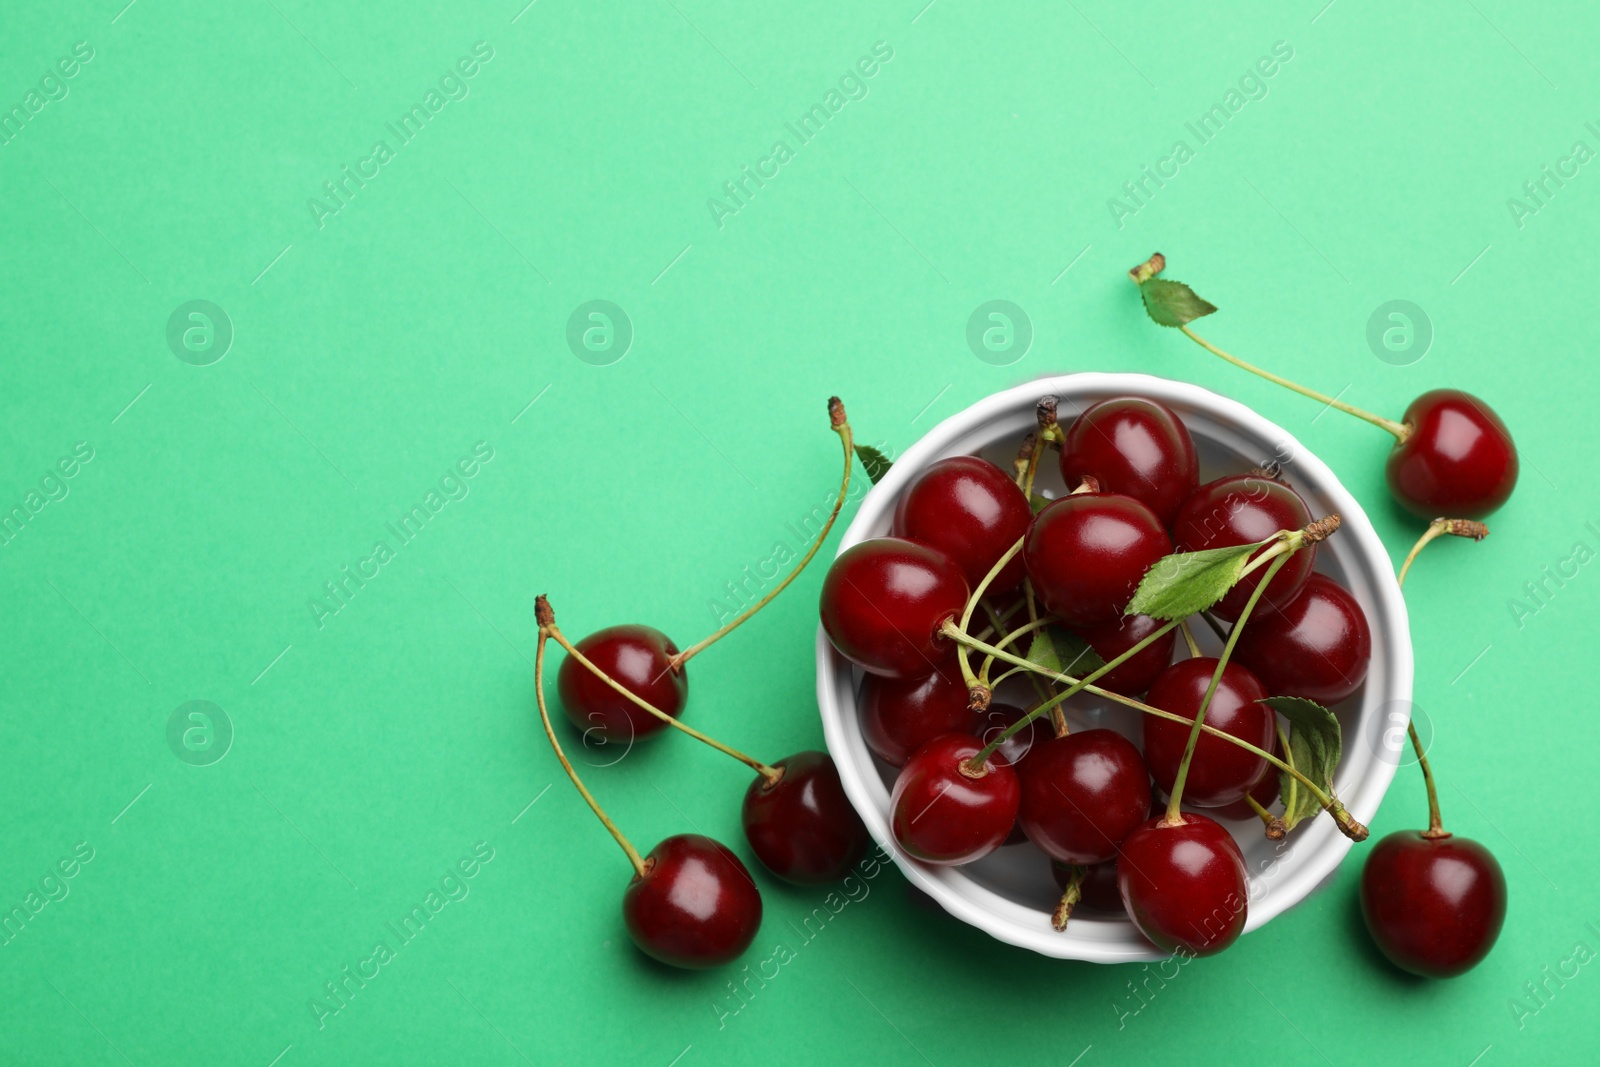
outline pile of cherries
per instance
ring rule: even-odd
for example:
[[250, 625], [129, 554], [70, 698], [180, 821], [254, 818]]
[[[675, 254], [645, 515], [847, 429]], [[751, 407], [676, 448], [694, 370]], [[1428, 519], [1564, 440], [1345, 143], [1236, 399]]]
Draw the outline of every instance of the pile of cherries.
[[[891, 831], [905, 854], [930, 865], [967, 865], [1006, 845], [1037, 849], [1064, 891], [1053, 918], [1060, 930], [1075, 906], [1127, 915], [1144, 936], [1164, 951], [1206, 955], [1226, 949], [1245, 928], [1249, 895], [1246, 865], [1233, 835], [1211, 816], [1261, 818], [1271, 836], [1282, 836], [1283, 826], [1268, 810], [1278, 799], [1280, 778], [1266, 754], [1281, 754], [1286, 739], [1268, 697], [1297, 697], [1331, 706], [1354, 694], [1366, 676], [1373, 644], [1368, 620], [1350, 591], [1314, 568], [1321, 527], [1297, 492], [1271, 469], [1232, 473], [1201, 484], [1199, 459], [1187, 428], [1173, 411], [1157, 401], [1128, 395], [1096, 402], [1063, 431], [1055, 422], [1055, 398], [1040, 402], [1040, 432], [1024, 442], [1013, 476], [980, 456], [957, 456], [931, 464], [898, 499], [890, 536], [860, 542], [840, 554], [823, 582], [821, 621], [836, 649], [864, 671], [859, 702], [863, 738], [876, 757], [898, 771], [891, 798]], [[1226, 662], [1191, 651], [1174, 662], [1179, 626], [1126, 610], [1148, 571], [1169, 555], [1263, 543], [1261, 557], [1278, 534], [1309, 529], [1318, 534], [1235, 583], [1206, 613], [1206, 623], [1227, 637]], [[1039, 697], [1029, 709], [991, 701], [992, 687], [967, 664], [967, 650], [992, 653], [1018, 638], [1056, 627], [1066, 630], [1096, 654], [1096, 692], [1167, 716], [1144, 714], [1121, 731], [1104, 727], [1069, 730], [1059, 708], [1063, 675], [1027, 671]], [[1047, 501], [1030, 493], [1041, 456], [1053, 443], [1068, 495]]]

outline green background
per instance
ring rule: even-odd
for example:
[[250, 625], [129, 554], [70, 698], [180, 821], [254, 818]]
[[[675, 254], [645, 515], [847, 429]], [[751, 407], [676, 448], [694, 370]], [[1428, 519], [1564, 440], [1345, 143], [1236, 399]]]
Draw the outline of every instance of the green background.
[[[1600, 952], [1600, 901], [1589, 825], [1596, 731], [1590, 681], [1600, 583], [1590, 251], [1600, 237], [1600, 164], [1588, 163], [1520, 221], [1506, 202], [1583, 142], [1600, 150], [1593, 6], [1484, 0], [1235, 2], [1208, 7], [816, 1], [766, 7], [707, 0], [357, 4], [102, 2], [7, 5], [0, 19], [0, 111], [27, 115], [0, 150], [1, 251], [0, 510], [40, 505], [0, 554], [4, 688], [0, 911], [19, 906], [81, 841], [94, 855], [0, 951], [0, 1060], [9, 1063], [199, 1064], [858, 1061], [917, 1064], [1004, 1057], [1066, 1063], [1194, 1061], [1592, 1062], [1600, 1029], [1600, 971], [1585, 966], [1537, 1003], [1524, 993], [1583, 944]], [[567, 632], [645, 621], [688, 643], [715, 627], [713, 600], [831, 491], [838, 457], [823, 401], [838, 392], [861, 436], [896, 451], [983, 394], [1047, 372], [1134, 369], [1192, 380], [1248, 402], [1296, 434], [1345, 478], [1397, 558], [1420, 530], [1386, 502], [1383, 433], [1238, 372], [1145, 320], [1124, 271], [1156, 249], [1221, 310], [1202, 332], [1235, 352], [1391, 417], [1422, 389], [1449, 383], [1484, 396], [1513, 428], [1525, 468], [1488, 541], [1435, 546], [1410, 582], [1419, 704], [1432, 724], [1447, 825], [1495, 850], [1511, 885], [1506, 932], [1483, 965], [1451, 983], [1413, 982], [1374, 955], [1353, 906], [1360, 847], [1331, 886], [1216, 959], [1195, 963], [1132, 1014], [1138, 970], [1049, 961], [999, 944], [914, 902], [888, 869], [733, 1015], [724, 973], [671, 974], [638, 956], [618, 919], [628, 866], [561, 777], [532, 711], [533, 596], [548, 591]], [[690, 720], [769, 760], [822, 743], [813, 695], [816, 569], [744, 631], [694, 662]], [[736, 845], [744, 771], [677, 737], [587, 771], [593, 788], [640, 845], [696, 828]], [[476, 846], [493, 856], [412, 943], [322, 1025], [309, 1005]], [[331, 618], [307, 605], [482, 442], [494, 457]], [[621, 361], [596, 366], [568, 348], [567, 317], [592, 298], [623, 307], [635, 336]], [[967, 318], [991, 298], [1024, 308], [1034, 335], [1023, 358], [998, 367], [967, 347]], [[222, 707], [235, 735], [224, 760], [196, 767], [174, 757], [167, 722], [190, 699]], [[221, 361], [196, 367], [167, 344], [168, 317], [196, 298], [224, 308], [235, 336]], [[1394, 298], [1419, 304], [1435, 331], [1425, 358], [1399, 367], [1368, 346], [1368, 317]], [[894, 53], [807, 145], [785, 130], [878, 43]], [[1185, 130], [1282, 41], [1293, 53], [1208, 144]], [[387, 129], [480, 42], [493, 54], [408, 144]], [[826, 895], [762, 882], [768, 912], [750, 963], [763, 960]], [[793, 157], [720, 226], [706, 202], [783, 139]], [[1107, 201], [1182, 138], [1194, 156], [1119, 223]], [[393, 156], [322, 225], [308, 202], [384, 139]], [[1423, 825], [1422, 783], [1404, 767], [1373, 832]], [[81, 40], [94, 54], [36, 114], [27, 96]], [[1570, 576], [1517, 617], [1512, 598], [1562, 565]], [[94, 453], [67, 481], [41, 482], [80, 441]], [[579, 745], [583, 767], [617, 758]]]

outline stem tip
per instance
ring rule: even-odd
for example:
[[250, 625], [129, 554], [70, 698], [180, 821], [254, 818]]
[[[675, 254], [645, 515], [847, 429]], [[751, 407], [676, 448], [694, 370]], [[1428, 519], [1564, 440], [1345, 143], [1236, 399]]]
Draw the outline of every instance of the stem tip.
[[542, 630], [554, 625], [555, 618], [546, 595], [541, 594], [536, 597], [535, 609], [537, 626]]
[[1303, 529], [1305, 545], [1313, 545], [1326, 539], [1340, 527], [1342, 520], [1336, 512], [1310, 523]]
[[1148, 260], [1132, 269], [1128, 272], [1131, 279], [1137, 284], [1141, 284], [1162, 271], [1166, 264], [1164, 255], [1155, 251]]
[[847, 420], [845, 410], [840, 398], [835, 396], [829, 398], [828, 407], [832, 428], [836, 430], [843, 426]]
[[1443, 526], [1444, 531], [1449, 534], [1462, 537], [1469, 537], [1475, 541], [1481, 541], [1490, 533], [1486, 524], [1475, 520], [1438, 518], [1434, 520], [1434, 524]]

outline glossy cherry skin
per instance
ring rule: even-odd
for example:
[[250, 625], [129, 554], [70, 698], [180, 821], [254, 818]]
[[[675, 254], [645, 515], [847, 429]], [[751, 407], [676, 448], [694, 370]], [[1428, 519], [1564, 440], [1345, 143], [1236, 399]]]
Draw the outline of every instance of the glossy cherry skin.
[[[1202, 486], [1183, 503], [1171, 531], [1177, 551], [1193, 551], [1249, 544], [1267, 539], [1280, 530], [1304, 528], [1313, 518], [1303, 500], [1289, 485], [1256, 475], [1245, 474], [1223, 477]], [[1300, 591], [1314, 568], [1316, 545], [1297, 551], [1277, 573], [1257, 607], [1287, 603]], [[1211, 610], [1225, 620], [1235, 620], [1265, 574], [1265, 566], [1239, 581]]]
[[876, 538], [858, 543], [839, 554], [823, 581], [820, 603], [821, 623], [838, 651], [867, 672], [895, 678], [921, 677], [929, 673], [954, 654], [956, 645], [937, 631], [943, 622], [962, 613], [969, 594], [969, 587], [957, 564], [937, 549], [899, 538]]
[[1371, 632], [1366, 617], [1353, 595], [1328, 576], [1313, 573], [1300, 593], [1286, 604], [1263, 609], [1258, 604], [1235, 648], [1234, 659], [1250, 668], [1273, 696], [1299, 696], [1330, 706], [1354, 694], [1366, 677], [1372, 650]]
[[929, 742], [915, 753], [898, 775], [891, 798], [891, 828], [897, 842], [907, 854], [928, 864], [959, 865], [979, 859], [1004, 843], [1016, 820], [1020, 790], [1016, 772], [1000, 758], [990, 758], [979, 777], [971, 777], [960, 768], [982, 749], [982, 742], [967, 735], [945, 735]]
[[1116, 494], [1084, 492], [1057, 499], [1035, 516], [1023, 549], [1025, 565], [1035, 591], [1048, 610], [1071, 627], [1089, 627], [1118, 619], [1149, 567], [1172, 551], [1172, 542], [1151, 509], [1132, 498]]
[[[643, 625], [619, 625], [596, 631], [576, 643], [577, 650], [628, 690], [670, 716], [677, 717], [686, 703], [688, 684], [684, 669], [671, 667], [668, 658], [679, 651], [676, 645], [662, 632]], [[564, 711], [578, 729], [609, 742], [629, 742], [656, 734], [668, 728], [667, 724], [622, 696], [570, 655], [561, 664], [558, 673], [558, 690]]]
[[[956, 456], [933, 463], [901, 496], [896, 505], [892, 534], [941, 550], [960, 567], [970, 587], [975, 588], [1006, 551], [1025, 535], [1034, 514], [1027, 499], [1014, 480], [992, 462], [975, 456]], [[1006, 565], [987, 589], [997, 595], [1014, 591], [1021, 583], [1024, 573], [1020, 553]]]
[[1121, 397], [1098, 402], [1082, 413], [1065, 432], [1060, 454], [1061, 471], [1066, 485], [1074, 488], [1087, 476], [1096, 478], [1102, 491], [1130, 496], [1149, 507], [1163, 525], [1170, 524], [1180, 505], [1197, 488], [1199, 467], [1196, 451], [1185, 425], [1172, 410], [1156, 401], [1133, 397]]
[[[1281, 783], [1280, 770], [1269, 764], [1262, 776], [1249, 791], [1248, 796], [1253, 799], [1264, 809], [1269, 810], [1279, 800]], [[1236, 802], [1216, 808], [1216, 813], [1220, 816], [1238, 819], [1258, 819], [1258, 815], [1244, 798]], [[1282, 750], [1280, 744], [1274, 743], [1270, 750], [1278, 758], [1282, 759]]]
[[1403, 507], [1419, 518], [1483, 518], [1500, 507], [1513, 492], [1519, 472], [1518, 454], [1505, 423], [1482, 401], [1460, 390], [1440, 389], [1421, 394], [1407, 409], [1402, 420], [1411, 430], [1405, 441], [1397, 441], [1387, 458], [1386, 477], [1392, 494]]
[[[1114, 914], [1125, 914], [1117, 881], [1117, 862], [1113, 859], [1105, 862], [1088, 866], [1079, 887], [1080, 898], [1076, 907]], [[1060, 891], [1065, 892], [1073, 871], [1073, 866], [1051, 860], [1051, 872]]]
[[1119, 891], [1126, 910], [1140, 932], [1163, 952], [1208, 956], [1228, 948], [1243, 931], [1247, 919], [1248, 889], [1245, 863], [1240, 848], [1225, 828], [1203, 815], [1183, 813], [1181, 825], [1163, 826], [1164, 816], [1153, 818], [1130, 833], [1123, 843], [1117, 865]]
[[[1220, 807], [1243, 799], [1270, 766], [1265, 759], [1220, 738], [1203, 733], [1199, 737], [1181, 798], [1185, 804], [1202, 808]], [[1271, 752], [1275, 737], [1275, 712], [1260, 701], [1270, 695], [1250, 670], [1230, 660], [1222, 675], [1204, 723]], [[1208, 656], [1178, 662], [1167, 669], [1150, 688], [1146, 704], [1192, 719], [1197, 715], [1218, 661]], [[1142, 717], [1144, 759], [1157, 785], [1170, 796], [1192, 727], [1147, 715]]]
[[[1094, 682], [1101, 688], [1127, 696], [1135, 696], [1146, 691], [1166, 667], [1171, 664], [1177, 633], [1174, 628]], [[1166, 624], [1161, 620], [1138, 614], [1124, 615], [1096, 626], [1081, 628], [1076, 632], [1108, 663]]]
[[1503, 871], [1491, 853], [1477, 842], [1450, 834], [1433, 840], [1418, 831], [1401, 831], [1387, 835], [1372, 848], [1363, 867], [1360, 892], [1363, 915], [1375, 943], [1396, 966], [1419, 976], [1441, 978], [1461, 975], [1481, 961], [1492, 948], [1501, 930], [1507, 907], [1507, 889]]
[[733, 961], [749, 947], [759, 930], [763, 910], [761, 897], [747, 869], [736, 855], [715, 840], [696, 834], [679, 834], [663, 840], [646, 857], [646, 873], [634, 876], [623, 897], [623, 915], [629, 934], [641, 950], [662, 963], [686, 969], [709, 968]]
[[777, 877], [798, 885], [824, 884], [840, 879], [864, 854], [869, 842], [869, 833], [845, 794], [836, 765], [827, 753], [807, 750], [772, 765], [783, 773], [777, 785], [768, 785], [766, 778], [758, 774], [747, 790], [741, 811], [745, 834], [757, 858]]
[[1079, 730], [1037, 745], [1020, 771], [1021, 795], [1018, 820], [1028, 838], [1052, 859], [1067, 863], [1089, 865], [1112, 859], [1125, 836], [1147, 819], [1151, 801], [1149, 774], [1137, 748], [1123, 736], [1107, 729]]
[[948, 733], [973, 733], [979, 728], [980, 716], [970, 708], [969, 691], [960, 673], [959, 664], [953, 659], [947, 661], [931, 674], [918, 678], [892, 679], [869, 674], [863, 680], [860, 699], [863, 738], [874, 755], [893, 766], [901, 768], [915, 751], [932, 738]]

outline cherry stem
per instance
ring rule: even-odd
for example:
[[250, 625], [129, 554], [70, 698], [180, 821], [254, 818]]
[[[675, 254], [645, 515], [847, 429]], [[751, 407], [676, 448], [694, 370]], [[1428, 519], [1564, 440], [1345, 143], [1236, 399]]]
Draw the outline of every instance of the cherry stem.
[[[999, 639], [995, 647], [1005, 647], [1024, 632], [1034, 630], [1045, 624], [1042, 620], [1037, 620], [1018, 630], [1007, 631], [1003, 617], [985, 600], [982, 606], [991, 623], [990, 627]], [[1043, 701], [1049, 698], [1051, 691], [1036, 675], [1030, 675], [1029, 679], [1039, 700]], [[988, 673], [993, 662], [992, 658], [986, 658], [978, 673], [979, 684], [992, 692], [993, 686], [988, 680]], [[1058, 725], [1064, 732], [1065, 724], [1063, 720]]]
[[[548, 632], [541, 626], [536, 649], [535, 668], [535, 679], [537, 703], [545, 733], [557, 757], [569, 778], [588, 805], [626, 854], [638, 877], [643, 877], [647, 870], [645, 861], [627, 838], [614, 823], [581, 781], [564, 752], [553, 729], [546, 705], [543, 686], [544, 661]], [[537, 600], [542, 604], [545, 599], [541, 596]]]
[[845, 409], [838, 397], [831, 397], [828, 402], [832, 429], [839, 435], [843, 447], [844, 467], [838, 493], [831, 512], [808, 550], [784, 579], [757, 602], [713, 633], [697, 643], [670, 657], [669, 662], [674, 669], [681, 668], [688, 660], [729, 634], [761, 610], [797, 578], [820, 549], [846, 502], [854, 461], [853, 433], [846, 419]]
[[1044, 451], [1037, 432], [1030, 432], [1023, 441], [1014, 464], [1017, 484], [1023, 492], [1025, 498], [1031, 498], [1040, 455]]
[[1200, 658], [1201, 653], [1193, 633], [1186, 619], [1179, 624], [1179, 629], [1191, 658]]
[[[995, 658], [1133, 709], [1152, 716], [1185, 725], [1194, 725], [1194, 720], [1149, 705], [1135, 699], [1103, 689], [1089, 682], [1046, 668], [1001, 649], [995, 648], [964, 633], [950, 620], [941, 629], [951, 639], [976, 651], [995, 654]], [[1352, 817], [1337, 798], [1325, 792], [1300, 772], [1276, 756], [1244, 740], [1205, 724], [1201, 724], [1202, 731], [1259, 756], [1303, 785], [1334, 818], [1343, 833], [1357, 842], [1368, 837], [1368, 828]], [[1019, 724], [1009, 729], [1008, 734], [1020, 729], [1024, 721], [1019, 719]]]
[[[1472, 520], [1436, 518], [1413, 546], [1404, 560], [1397, 576], [1397, 585], [1402, 588], [1412, 564], [1424, 547], [1438, 537], [1446, 534], [1471, 538], [1479, 542], [1490, 533], [1485, 524]], [[1424, 779], [1429, 805], [1429, 827], [1422, 836], [1433, 839], [1451, 836], [1443, 827], [1436, 786], [1431, 767], [1413, 722], [1408, 722], [1408, 735], [1418, 759], [1418, 764]]]
[[1412, 431], [1408, 424], [1400, 423], [1369, 412], [1287, 379], [1245, 361], [1204, 340], [1189, 327], [1185, 325], [1179, 328], [1185, 335], [1205, 349], [1238, 367], [1300, 394], [1362, 419], [1389, 432], [1402, 442], [1406, 440]]
[[[772, 767], [685, 724], [646, 701], [622, 685], [599, 668], [571, 643], [555, 624], [553, 617], [540, 628], [541, 641], [546, 636], [555, 641], [572, 657], [611, 688], [645, 711], [669, 725], [749, 766], [761, 775], [769, 787], [781, 780], [784, 771]], [[548, 602], [544, 601], [547, 610]]]
[[1263, 807], [1253, 796], [1247, 795], [1245, 799], [1248, 805], [1262, 821], [1265, 827], [1265, 836], [1270, 840], [1280, 840], [1286, 835], [1286, 828], [1282, 820]]
[[[985, 759], [998, 747], [1046, 710], [1052, 710], [1084, 688], [1099, 692], [1095, 687], [1088, 685], [1141, 651], [1180, 624], [1180, 620], [1171, 620], [1108, 663], [1089, 674], [1082, 685], [1077, 685], [1036, 708], [1009, 728], [980, 754]], [[1330, 531], [1338, 526], [1338, 516], [1330, 516], [1309, 525], [1305, 530], [1284, 530], [1275, 535], [1279, 540], [1249, 561], [1239, 574], [1241, 578], [1311, 541], [1310, 530]], [[999, 658], [1020, 668], [1049, 675], [1054, 673], [1031, 661], [1008, 654], [1001, 656], [990, 654], [984, 665], [985, 677], [990, 663]], [[991, 689], [985, 682], [968, 677], [969, 688], [975, 685]], [[957, 654], [964, 659], [967, 650], [964, 645]], [[995, 647], [996, 652], [1003, 651], [1005, 642]], [[1314, 539], [1320, 540], [1327, 535], [1324, 531]], [[1015, 672], [1007, 672], [1006, 677]]]
[[1290, 556], [1285, 554], [1272, 561], [1264, 575], [1257, 583], [1240, 614], [1230, 631], [1191, 729], [1184, 754], [1170, 795], [1164, 822], [1170, 825], [1181, 824], [1181, 798], [1206, 714], [1218, 688], [1223, 674], [1250, 615], [1272, 580]]
[[1065, 931], [1073, 908], [1081, 899], [1081, 886], [1087, 874], [1087, 868], [1080, 865], [1070, 865], [1070, 873], [1068, 883], [1051, 917], [1052, 927], [1059, 932]]
[[[1000, 572], [1021, 550], [1026, 538], [1018, 539], [996, 562], [971, 593], [965, 606], [958, 629], [965, 635], [975, 609], [987, 589]], [[969, 689], [985, 688], [972, 670], [966, 646], [958, 646], [958, 661], [963, 678]], [[982, 765], [980, 760], [975, 766]]]

